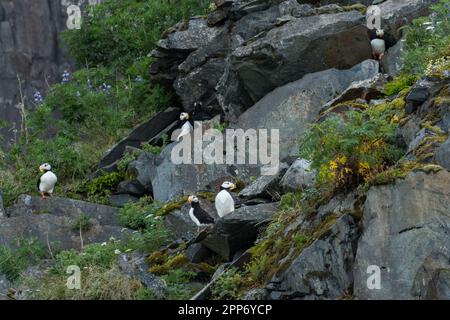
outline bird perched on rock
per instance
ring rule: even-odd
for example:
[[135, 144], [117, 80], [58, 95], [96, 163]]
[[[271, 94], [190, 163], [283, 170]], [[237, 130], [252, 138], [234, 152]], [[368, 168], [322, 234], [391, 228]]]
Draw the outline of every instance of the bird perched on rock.
[[52, 196], [55, 186], [57, 182], [57, 178], [55, 174], [51, 171], [52, 169], [51, 165], [47, 163], [43, 164], [39, 166], [39, 171], [45, 173], [38, 179], [37, 183], [37, 187], [40, 193], [42, 199], [45, 199], [46, 195]]
[[185, 112], [182, 112], [180, 115], [181, 127], [181, 131], [178, 135], [176, 139], [176, 141], [180, 141], [181, 138], [189, 134], [194, 130], [192, 122], [191, 124], [191, 119], [189, 114]]
[[369, 36], [371, 40], [372, 52], [374, 59], [378, 60], [382, 60], [385, 54], [387, 48], [386, 47], [385, 34], [384, 30], [380, 29], [376, 29], [372, 30], [369, 30]]
[[221, 186], [220, 190], [221, 190], [217, 195], [215, 199], [215, 206], [218, 214], [221, 218], [231, 213], [235, 210], [235, 203], [233, 198], [229, 192], [235, 189], [236, 189], [236, 185], [232, 182], [226, 181]]
[[[194, 195], [192, 195], [188, 197], [188, 203], [190, 203], [191, 207], [189, 211], [189, 215], [191, 219], [197, 226], [197, 232], [203, 231], [206, 229], [205, 228], [212, 227], [214, 224], [214, 220], [205, 210], [201, 208], [198, 197]], [[204, 228], [203, 230], [200, 230], [200, 228]]]

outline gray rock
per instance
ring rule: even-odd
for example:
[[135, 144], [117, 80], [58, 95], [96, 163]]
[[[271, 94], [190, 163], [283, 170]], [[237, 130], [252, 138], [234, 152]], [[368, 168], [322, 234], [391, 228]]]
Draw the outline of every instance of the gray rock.
[[[82, 243], [85, 245], [91, 243], [95, 243], [107, 241], [111, 237], [120, 238], [124, 231], [119, 222], [118, 208], [94, 204], [76, 200], [61, 198], [48, 198], [42, 201], [40, 198], [24, 195], [20, 196], [17, 204], [6, 209], [9, 218], [2, 219], [0, 226], [0, 244], [6, 246], [14, 246], [18, 237], [28, 238], [32, 237], [36, 238], [45, 245], [53, 245], [57, 243], [58, 247], [63, 249], [80, 248]], [[90, 225], [89, 229], [83, 232], [81, 239], [80, 232], [73, 226], [82, 214], [87, 215], [90, 219]]]
[[281, 180], [280, 184], [283, 190], [290, 192], [296, 191], [309, 188], [314, 186], [316, 175], [315, 171], [310, 168], [310, 161], [303, 159], [297, 159], [289, 168]]
[[382, 68], [384, 72], [393, 77], [398, 76], [403, 66], [401, 56], [403, 51], [404, 45], [404, 41], [400, 40], [392, 47], [388, 49], [381, 63]]
[[352, 82], [362, 80], [373, 78], [378, 72], [379, 67], [377, 62], [373, 60], [367, 60], [351, 69], [345, 70], [340, 70], [332, 69], [316, 73], [308, 74], [300, 80], [290, 83], [282, 87], [276, 89], [270, 93], [239, 117], [238, 122], [231, 127], [241, 128], [245, 130], [252, 128], [279, 129], [280, 137], [280, 158], [282, 159], [288, 156], [298, 154], [298, 144], [301, 134], [305, 132], [308, 128], [308, 124], [317, 120], [322, 106], [327, 102], [334, 98], [345, 90]]
[[110, 195], [109, 198], [109, 202], [112, 206], [121, 208], [125, 206], [125, 204], [129, 203], [130, 202], [138, 202], [139, 200], [138, 198], [127, 194], [117, 194], [113, 195]]
[[126, 180], [125, 181], [121, 181], [117, 187], [117, 193], [120, 194], [128, 194], [133, 196], [138, 197], [144, 196], [148, 194], [148, 192], [144, 186], [137, 180], [131, 180], [133, 181]]
[[450, 138], [438, 148], [435, 155], [435, 159], [436, 163], [450, 171]]
[[340, 218], [330, 227], [329, 231], [325, 232], [321, 238], [314, 241], [309, 247], [305, 248], [284, 273], [278, 286], [278, 295], [277, 299], [290, 298], [315, 299], [339, 299], [351, 293], [353, 278], [352, 271], [356, 248], [357, 233], [355, 224], [350, 216], [345, 215]]
[[352, 82], [348, 88], [346, 89], [338, 96], [324, 105], [321, 110], [321, 112], [325, 112], [330, 109], [339, 104], [349, 101], [361, 100], [363, 104], [372, 100], [381, 97], [384, 86], [387, 81], [386, 77], [383, 75], [378, 73], [371, 78]]
[[187, 248], [186, 252], [186, 256], [191, 262], [195, 263], [199, 263], [204, 261], [211, 257], [213, 255], [212, 251], [207, 248], [206, 247], [199, 243], [194, 243]]
[[[186, 195], [195, 193], [202, 190], [217, 190], [221, 183], [227, 179], [233, 180], [234, 176], [248, 182], [250, 177], [260, 173], [259, 166], [243, 165], [211, 164], [201, 163], [203, 164], [176, 164], [171, 161], [171, 152], [177, 143], [172, 143], [163, 150], [160, 156], [161, 162], [156, 168], [154, 176], [151, 177], [151, 183], [153, 187], [153, 195], [155, 200], [160, 201], [167, 201], [179, 195]], [[192, 149], [190, 154], [194, 154]]]
[[[449, 260], [450, 244], [449, 230], [450, 186], [450, 172], [442, 170], [434, 174], [427, 174], [423, 172], [411, 172], [405, 180], [397, 180], [394, 184], [383, 186], [373, 187], [369, 190], [364, 207], [363, 225], [364, 231], [358, 243], [358, 251], [354, 271], [355, 280], [354, 287], [354, 296], [358, 299], [417, 299], [420, 294], [412, 290], [418, 271], [428, 257], [441, 253]], [[368, 279], [367, 268], [373, 265], [378, 266], [381, 270], [381, 289], [369, 290], [366, 283]]]
[[448, 258], [448, 252], [439, 253], [433, 254], [426, 258], [424, 263], [417, 272], [413, 288], [414, 295], [418, 296], [419, 299], [435, 300], [450, 299], [450, 261]]
[[262, 288], [254, 288], [256, 289], [252, 289], [246, 293], [242, 299], [243, 300], [267, 300], [268, 298], [268, 293], [266, 289]]
[[272, 216], [277, 210], [277, 204], [263, 204], [254, 206], [245, 206], [238, 209], [232, 213], [220, 219], [216, 220], [215, 226], [213, 232], [201, 243], [227, 260], [230, 260], [237, 251], [250, 247], [255, 241], [262, 226], [264, 226], [271, 220]]
[[[74, 65], [73, 61], [67, 56], [67, 52], [61, 45], [60, 33], [66, 29], [67, 15], [67, 6], [60, 1], [46, 1], [18, 0], [16, 1], [1, 1], [0, 6], [0, 107], [1, 120], [8, 121], [8, 127], [0, 130], [7, 144], [15, 143], [15, 135], [12, 129], [20, 127], [21, 116], [19, 110], [16, 106], [20, 99], [17, 76], [20, 75], [22, 82], [22, 91], [27, 101], [32, 101], [35, 90], [39, 90], [44, 97], [49, 84], [60, 82], [64, 70], [71, 70]], [[32, 103], [26, 104], [31, 107]]]
[[401, 27], [412, 22], [415, 18], [425, 16], [429, 14], [431, 5], [436, 3], [440, 0], [412, 0], [406, 1], [388, 0], [378, 4], [381, 11], [382, 25], [383, 29], [398, 40], [400, 40], [402, 36], [402, 32]]
[[349, 68], [361, 62], [370, 57], [371, 51], [367, 36], [366, 29], [362, 24], [364, 17], [357, 11], [343, 13], [305, 17], [293, 20], [277, 28], [271, 29], [263, 37], [245, 45], [239, 47], [232, 52], [231, 62], [236, 72], [249, 97], [255, 102], [262, 98], [271, 91], [287, 83], [301, 78], [307, 74], [324, 70], [335, 67], [341, 69]]
[[157, 114], [149, 120], [137, 126], [130, 134], [108, 150], [98, 165], [99, 169], [106, 167], [121, 159], [127, 146], [130, 147], [140, 147], [143, 142], [147, 142], [168, 126], [179, 119], [180, 109], [176, 108], [170, 108]]
[[[164, 222], [174, 239], [178, 239], [193, 240], [197, 235], [197, 227], [194, 223], [189, 216], [190, 204], [185, 204], [179, 209], [173, 211], [169, 213], [165, 216]], [[209, 213], [213, 218], [217, 218], [215, 211], [214, 205], [210, 203], [206, 200], [200, 197], [199, 196], [200, 205], [203, 209]]]
[[281, 178], [288, 168], [287, 164], [283, 163], [280, 166], [280, 172], [276, 175], [264, 175], [259, 177], [253, 182], [247, 186], [239, 193], [239, 197], [247, 199], [264, 198], [279, 199], [281, 191], [279, 186], [279, 182]]
[[130, 254], [121, 254], [117, 256], [118, 265], [121, 271], [127, 275], [139, 279], [147, 288], [152, 290], [158, 297], [163, 297], [165, 291], [167, 286], [164, 281], [159, 278], [148, 271], [149, 268], [145, 260], [147, 255], [138, 252], [134, 252]]
[[144, 152], [140, 154], [136, 160], [131, 162], [128, 166], [127, 171], [130, 175], [136, 177], [136, 180], [147, 190], [153, 190], [152, 181], [153, 178], [156, 173], [156, 168], [160, 161], [160, 157], [151, 153]]

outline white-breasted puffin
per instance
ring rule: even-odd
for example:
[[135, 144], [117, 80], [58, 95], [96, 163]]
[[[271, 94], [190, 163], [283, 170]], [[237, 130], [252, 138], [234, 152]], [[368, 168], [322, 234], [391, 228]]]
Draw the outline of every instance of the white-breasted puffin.
[[47, 163], [43, 164], [39, 166], [39, 171], [45, 173], [38, 179], [37, 183], [37, 187], [41, 196], [42, 199], [45, 199], [46, 195], [52, 196], [55, 186], [57, 182], [57, 176], [51, 171], [52, 169], [51, 165]]
[[384, 30], [380, 29], [372, 29], [374, 30], [369, 30], [369, 37], [371, 41], [371, 43], [373, 58], [380, 61], [383, 59], [387, 49], [387, 47]]
[[190, 203], [191, 207], [189, 211], [189, 215], [191, 219], [197, 226], [197, 232], [203, 231], [206, 229], [200, 230], [200, 228], [205, 228], [212, 227], [214, 224], [214, 220], [205, 210], [201, 208], [198, 197], [194, 195], [192, 195], [188, 197], [188, 202]]
[[180, 141], [181, 138], [189, 134], [193, 131], [194, 128], [193, 125], [190, 120], [190, 116], [188, 113], [184, 112], [183, 111], [180, 115], [181, 127], [181, 131], [178, 136], [177, 135], [176, 141]]
[[220, 190], [221, 190], [217, 195], [215, 199], [215, 205], [217, 212], [218, 216], [222, 218], [223, 217], [231, 213], [235, 210], [235, 204], [234, 200], [229, 192], [237, 188], [235, 184], [228, 181], [225, 181], [221, 186]]

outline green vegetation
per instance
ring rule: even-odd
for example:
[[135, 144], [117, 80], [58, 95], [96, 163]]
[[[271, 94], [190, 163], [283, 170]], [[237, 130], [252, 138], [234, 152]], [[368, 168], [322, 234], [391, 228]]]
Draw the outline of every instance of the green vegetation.
[[35, 239], [24, 239], [17, 239], [17, 249], [13, 250], [6, 247], [0, 247], [0, 274], [4, 274], [10, 281], [14, 281], [18, 279], [23, 271], [24, 271], [29, 267], [36, 264], [43, 259], [49, 258], [49, 255], [44, 247]]
[[91, 226], [91, 223], [90, 218], [88, 215], [84, 214], [80, 214], [80, 215], [76, 220], [72, 222], [72, 229], [76, 231], [78, 230], [84, 232], [89, 230]]
[[347, 111], [344, 119], [338, 116], [330, 117], [319, 123], [311, 125], [311, 129], [302, 139], [300, 147], [300, 156], [312, 161], [311, 167], [317, 170], [319, 183], [332, 184], [336, 190], [353, 188], [361, 183], [370, 179], [379, 172], [383, 171], [385, 167], [394, 163], [401, 156], [401, 151], [391, 143], [394, 138], [398, 120], [403, 114], [401, 99], [390, 102], [360, 111]]
[[390, 96], [398, 94], [405, 90], [409, 89], [418, 79], [418, 76], [409, 74], [404, 74], [397, 77], [392, 81], [385, 84], [385, 85], [383, 93], [388, 96]]
[[[437, 4], [432, 7], [432, 15], [429, 17], [425, 17], [414, 20], [411, 26], [405, 27], [406, 31], [406, 38], [404, 54], [404, 71], [408, 73], [420, 75], [426, 72], [432, 73], [436, 62], [440, 61], [440, 65], [446, 66], [447, 70], [450, 68], [448, 61], [450, 56], [450, 0], [442, 0]], [[447, 62], [442, 63], [442, 59]]]
[[238, 299], [239, 289], [243, 281], [242, 274], [235, 268], [230, 268], [223, 273], [216, 281], [212, 287], [211, 292], [213, 299], [223, 300], [228, 299]]
[[[109, 147], [128, 133], [136, 125], [149, 118], [156, 112], [167, 106], [172, 98], [161, 88], [151, 84], [148, 72], [152, 60], [148, 55], [163, 32], [180, 20], [199, 14], [205, 13], [210, 1], [186, 0], [176, 2], [177, 9], [173, 10], [174, 1], [158, 0], [151, 1], [133, 0], [108, 0], [101, 4], [89, 7], [83, 21], [82, 30], [68, 30], [64, 32], [63, 39], [70, 53], [77, 61], [82, 69], [64, 75], [62, 82], [51, 86], [45, 98], [32, 100], [24, 99], [24, 104], [29, 108], [22, 108], [23, 123], [19, 138], [11, 150], [2, 156], [2, 163], [0, 167], [0, 185], [6, 206], [12, 204], [20, 193], [34, 193], [36, 188], [35, 184], [39, 174], [36, 167], [45, 162], [50, 162], [59, 179], [55, 194], [77, 198], [89, 197], [89, 200], [104, 203], [110, 187], [114, 185], [115, 177], [109, 176], [96, 181], [88, 186], [87, 193], [85, 187], [85, 177], [94, 170], [100, 158]], [[154, 153], [159, 153], [162, 147], [155, 147]]]

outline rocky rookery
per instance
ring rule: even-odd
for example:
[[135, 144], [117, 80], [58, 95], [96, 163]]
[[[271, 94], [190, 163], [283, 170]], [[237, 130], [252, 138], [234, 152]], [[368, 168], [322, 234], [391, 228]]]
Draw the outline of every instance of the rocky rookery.
[[204, 131], [201, 122], [195, 122], [194, 129], [190, 133], [171, 140], [178, 140], [171, 153], [171, 161], [175, 164], [203, 164], [252, 165], [257, 165], [261, 166], [261, 175], [274, 175], [278, 173], [280, 161], [279, 150], [280, 146], [279, 139], [279, 129], [270, 129], [270, 136], [268, 129], [248, 129], [245, 131], [242, 129], [227, 129], [223, 132], [212, 128]]

